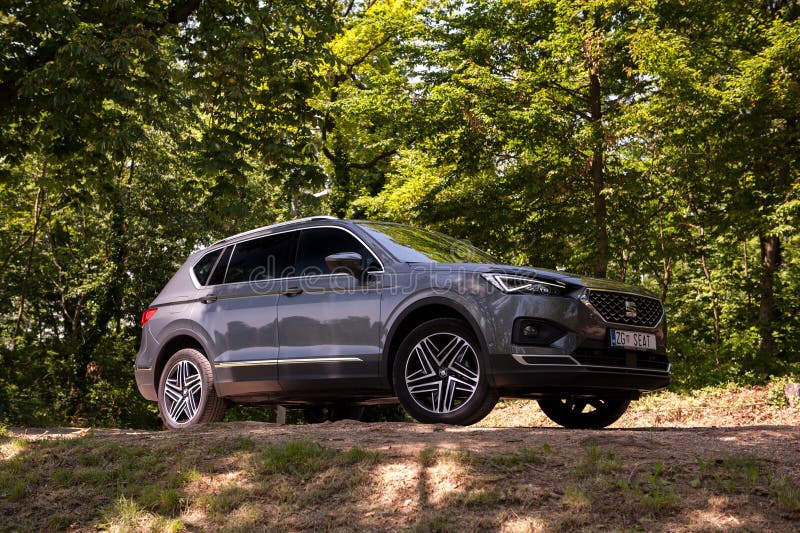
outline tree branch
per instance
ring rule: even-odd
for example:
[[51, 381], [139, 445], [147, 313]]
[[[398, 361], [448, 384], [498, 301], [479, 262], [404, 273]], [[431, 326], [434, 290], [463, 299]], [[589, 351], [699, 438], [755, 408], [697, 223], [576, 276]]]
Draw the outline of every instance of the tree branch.
[[368, 59], [370, 55], [390, 41], [392, 37], [391, 35], [387, 35], [384, 39], [374, 44], [361, 56], [352, 62], [347, 65], [347, 74], [350, 74], [355, 67], [361, 64]]
[[331, 162], [335, 161], [335, 157], [333, 153], [331, 153], [329, 149], [325, 146], [323, 144], [322, 148], [322, 152]]
[[189, 17], [200, 7], [202, 0], [188, 0], [179, 5], [174, 5], [170, 8], [166, 19], [169, 24], [178, 24], [187, 22]]
[[350, 164], [350, 167], [356, 169], [369, 169], [373, 167], [380, 161], [393, 155], [397, 153], [398, 149], [394, 147], [393, 149], [387, 150], [379, 154], [374, 157], [369, 161], [365, 163], [356, 163]]

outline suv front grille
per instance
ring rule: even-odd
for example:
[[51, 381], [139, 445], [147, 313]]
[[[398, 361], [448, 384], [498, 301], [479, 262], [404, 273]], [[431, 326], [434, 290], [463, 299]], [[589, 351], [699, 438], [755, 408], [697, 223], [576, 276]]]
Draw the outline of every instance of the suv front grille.
[[660, 321], [663, 314], [663, 309], [660, 301], [655, 298], [637, 295], [599, 290], [587, 290], [589, 303], [596, 309], [606, 322], [618, 324], [647, 327], [655, 327]]

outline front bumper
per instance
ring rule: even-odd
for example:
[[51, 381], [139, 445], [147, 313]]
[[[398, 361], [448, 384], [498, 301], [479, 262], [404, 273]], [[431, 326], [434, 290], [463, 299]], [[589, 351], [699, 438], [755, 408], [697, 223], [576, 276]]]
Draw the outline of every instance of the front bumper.
[[611, 366], [583, 364], [571, 356], [555, 355], [528, 355], [499, 354], [492, 356], [490, 381], [505, 396], [538, 397], [558, 395], [610, 395], [619, 394], [636, 396], [640, 393], [658, 390], [668, 387], [670, 381], [669, 370], [657, 370], [632, 366]]

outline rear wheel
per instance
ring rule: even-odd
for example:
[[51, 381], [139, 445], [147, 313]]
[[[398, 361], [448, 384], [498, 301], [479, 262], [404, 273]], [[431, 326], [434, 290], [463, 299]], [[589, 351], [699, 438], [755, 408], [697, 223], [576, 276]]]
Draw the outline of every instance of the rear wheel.
[[178, 429], [222, 420], [225, 412], [225, 401], [217, 396], [213, 386], [213, 373], [210, 363], [202, 353], [195, 349], [187, 348], [178, 351], [168, 361], [161, 376], [158, 392], [158, 406], [164, 424], [171, 429]]
[[613, 423], [623, 415], [630, 403], [630, 399], [618, 398], [591, 397], [587, 398], [542, 399], [538, 401], [540, 408], [552, 421], [564, 427], [574, 429], [601, 429]]
[[467, 425], [475, 423], [482, 419], [492, 410], [498, 399], [498, 393], [489, 386], [487, 372], [478, 343], [472, 331], [463, 321], [447, 318], [430, 320], [415, 328], [404, 340], [399, 347], [394, 364], [393, 372], [395, 391], [401, 403], [411, 416], [423, 423], [441, 423]]

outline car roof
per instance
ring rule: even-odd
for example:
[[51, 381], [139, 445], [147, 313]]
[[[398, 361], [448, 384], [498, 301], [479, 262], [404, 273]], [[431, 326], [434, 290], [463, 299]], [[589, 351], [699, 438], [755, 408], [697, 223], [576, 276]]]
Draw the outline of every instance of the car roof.
[[330, 221], [345, 222], [340, 219], [330, 216], [311, 216], [278, 223], [257, 228], [245, 231], [219, 240], [207, 247], [209, 249], [218, 245], [230, 243], [244, 237], [263, 232], [268, 232], [274, 229], [307, 223], [317, 221]]

